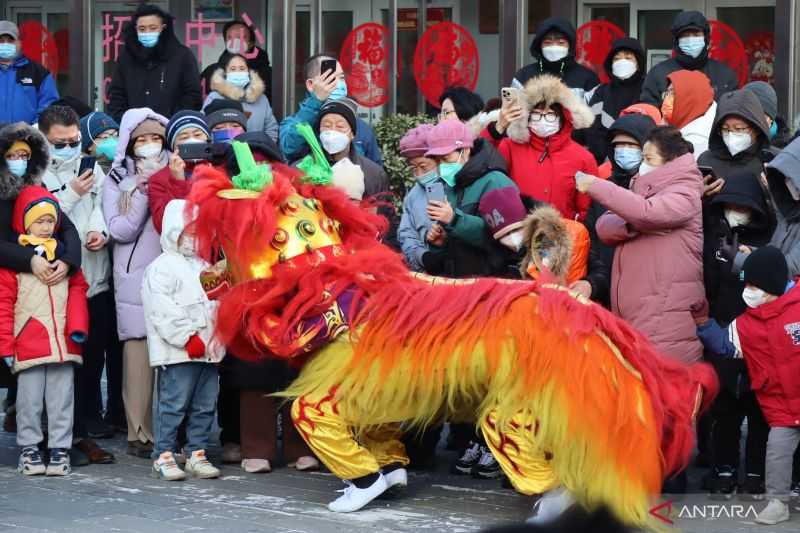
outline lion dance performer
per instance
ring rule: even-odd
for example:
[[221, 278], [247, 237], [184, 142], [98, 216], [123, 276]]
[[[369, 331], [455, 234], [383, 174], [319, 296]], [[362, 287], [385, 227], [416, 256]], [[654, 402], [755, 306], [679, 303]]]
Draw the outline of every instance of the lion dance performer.
[[385, 220], [353, 203], [330, 183], [330, 169], [308, 125], [299, 128], [312, 146], [312, 154], [295, 170], [279, 163], [257, 164], [246, 144], [234, 143], [239, 172], [231, 177], [211, 166], [197, 172], [187, 209], [196, 209], [197, 219], [190, 229], [207, 258], [225, 256], [227, 264], [203, 280], [210, 291], [220, 297], [218, 333], [233, 354], [245, 358], [281, 357], [303, 367], [297, 379], [281, 395], [292, 399], [292, 420], [313, 451], [348, 487], [328, 508], [342, 512], [358, 510], [393, 485], [405, 485], [408, 459], [398, 437], [400, 428], [423, 428], [438, 421], [472, 415], [512, 485], [523, 494], [542, 494], [562, 486], [580, 504], [589, 509], [604, 505], [628, 524], [642, 526], [665, 478], [685, 467], [692, 449], [694, 415], [713, 398], [717, 384], [711, 370], [703, 365], [688, 367], [660, 356], [643, 336], [606, 310], [544, 281], [445, 280], [411, 275], [398, 255], [377, 241]]

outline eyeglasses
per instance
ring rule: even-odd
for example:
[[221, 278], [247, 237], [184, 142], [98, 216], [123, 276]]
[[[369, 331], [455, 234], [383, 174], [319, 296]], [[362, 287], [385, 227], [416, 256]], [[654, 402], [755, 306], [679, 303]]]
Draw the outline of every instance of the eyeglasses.
[[75, 148], [80, 146], [81, 144], [81, 140], [80, 138], [74, 141], [64, 142], [52, 143], [52, 145], [55, 149], [60, 150], [68, 146], [71, 148]]
[[670, 87], [670, 88], [663, 92], [662, 95], [662, 101], [668, 97], [673, 97], [675, 96], [675, 92], [673, 87]]
[[746, 126], [741, 127], [732, 128], [726, 127], [721, 127], [720, 130], [722, 134], [731, 133], [738, 133], [736, 134], [749, 133], [751, 132], [751, 128]]
[[554, 123], [558, 118], [558, 114], [554, 112], [544, 112], [532, 111], [529, 118], [533, 121], [539, 121], [543, 119], [547, 122]]
[[18, 152], [16, 153], [10, 154], [6, 156], [7, 161], [8, 160], [30, 160], [31, 155], [25, 152]]
[[102, 133], [95, 137], [96, 142], [97, 141], [101, 141], [110, 138], [116, 137], [117, 135], [117, 130], [109, 130], [107, 131]]
[[438, 116], [440, 120], [444, 120], [451, 115], [455, 115], [456, 114], [456, 110], [447, 110], [449, 111], [442, 110], [439, 114]]

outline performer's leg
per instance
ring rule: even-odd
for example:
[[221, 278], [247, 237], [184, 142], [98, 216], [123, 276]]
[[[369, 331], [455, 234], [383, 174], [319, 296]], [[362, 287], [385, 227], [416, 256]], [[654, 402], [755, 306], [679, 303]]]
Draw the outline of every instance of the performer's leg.
[[334, 393], [305, 395], [298, 398], [292, 403], [291, 413], [292, 419], [299, 432], [316, 456], [339, 478], [345, 480], [352, 480], [379, 473], [381, 465], [369, 449], [359, 444], [354, 438], [348, 426], [339, 414], [333, 397]]
[[380, 467], [393, 466], [405, 466], [409, 464], [409, 459], [404, 445], [401, 441], [402, 432], [400, 430], [399, 424], [389, 424], [372, 429], [359, 438], [360, 443], [375, 457]]
[[516, 415], [504, 428], [498, 428], [492, 413], [490, 410], [481, 420], [481, 428], [487, 445], [514, 487], [519, 492], [527, 495], [542, 494], [557, 487], [559, 483], [554, 471], [549, 463], [547, 454], [536, 447], [535, 440], [535, 421], [533, 416]]

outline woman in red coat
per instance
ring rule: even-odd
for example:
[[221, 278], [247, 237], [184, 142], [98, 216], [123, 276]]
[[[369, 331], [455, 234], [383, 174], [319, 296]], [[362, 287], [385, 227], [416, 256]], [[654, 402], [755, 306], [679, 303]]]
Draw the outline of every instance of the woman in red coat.
[[583, 220], [592, 200], [585, 194], [577, 192], [575, 188], [575, 174], [579, 171], [594, 175], [598, 174], [596, 162], [591, 153], [572, 139], [573, 130], [590, 127], [594, 119], [592, 112], [563, 82], [554, 76], [544, 75], [530, 80], [518, 95], [518, 104], [509, 105], [502, 110], [498, 121], [489, 125], [481, 134], [495, 145], [507, 162], [510, 176], [523, 194], [552, 205], [566, 218]]

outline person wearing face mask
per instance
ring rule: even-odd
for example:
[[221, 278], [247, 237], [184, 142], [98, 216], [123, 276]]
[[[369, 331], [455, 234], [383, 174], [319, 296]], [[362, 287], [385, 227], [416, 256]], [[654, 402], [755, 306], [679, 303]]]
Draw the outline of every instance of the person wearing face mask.
[[123, 397], [128, 428], [127, 454], [149, 459], [152, 449], [152, 405], [153, 373], [149, 366], [141, 291], [143, 271], [161, 253], [160, 238], [154, 226], [148, 203], [148, 182], [151, 176], [168, 164], [169, 154], [165, 147], [165, 128], [168, 122], [166, 118], [148, 108], [137, 108], [126, 111], [120, 123], [119, 142], [114, 162], [103, 187], [102, 208], [109, 234], [113, 240], [112, 257], [118, 333], [123, 345]]
[[746, 171], [757, 175], [763, 172], [762, 151], [769, 149], [770, 143], [769, 123], [758, 99], [751, 91], [742, 89], [727, 93], [720, 98], [716, 114], [709, 138], [709, 148], [698, 159], [698, 165], [711, 167], [718, 180], [706, 177], [705, 197], [712, 196], [720, 191], [723, 182], [731, 179], [729, 175], [738, 171]]
[[597, 86], [600, 82], [596, 74], [576, 61], [576, 31], [572, 23], [561, 17], [551, 17], [541, 22], [536, 30], [536, 35], [530, 46], [530, 52], [534, 58], [534, 62], [522, 68], [515, 74], [512, 85], [521, 89], [533, 78], [546, 74], [550, 74], [559, 78], [583, 100], [585, 94]]
[[[405, 261], [411, 270], [424, 273], [423, 255], [432, 248], [428, 240], [433, 224], [427, 214], [428, 199], [425, 187], [439, 182], [444, 190], [450, 186], [439, 178], [438, 169], [435, 159], [424, 156], [429, 148], [428, 141], [433, 124], [422, 124], [407, 132], [399, 142], [400, 155], [406, 159], [416, 183], [408, 191], [404, 199], [400, 224], [397, 235]], [[438, 237], [442, 229], [436, 229], [434, 237]]]
[[119, 125], [111, 116], [101, 112], [91, 112], [81, 118], [80, 123], [81, 142], [82, 152], [88, 155], [95, 156], [103, 175], [108, 174], [115, 155], [119, 132]]
[[[333, 170], [333, 182], [343, 179], [363, 181], [363, 198], [369, 198], [389, 190], [389, 180], [383, 168], [359, 153], [353, 142], [359, 126], [355, 114], [356, 103], [348, 98], [328, 102], [320, 109], [318, 127], [320, 145], [326, 153]], [[357, 187], [351, 183], [346, 184], [340, 181], [341, 188], [352, 191]], [[352, 167], [358, 167], [360, 173], [352, 171]]]
[[[608, 161], [612, 170], [608, 180], [619, 187], [629, 189], [632, 178], [636, 175], [643, 158], [642, 147], [649, 135], [657, 124], [647, 115], [635, 113], [622, 116], [612, 124], [606, 136]], [[584, 222], [590, 233], [590, 270], [582, 281], [572, 284], [571, 288], [607, 307], [610, 305], [609, 292], [614, 251], [614, 246], [605, 244], [597, 235], [596, 226], [598, 220], [608, 210], [605, 206], [596, 201], [591, 204]]]
[[246, 131], [262, 131], [268, 135], [277, 142], [279, 128], [268, 99], [264, 91], [264, 83], [256, 71], [248, 68], [248, 63], [244, 56], [237, 54], [229, 54], [219, 64], [220, 68], [211, 76], [211, 90], [204, 103], [204, 110], [214, 100], [224, 98], [240, 102], [247, 117]]
[[744, 361], [752, 379], [752, 389], [769, 426], [769, 431], [766, 449], [766, 490], [768, 502], [755, 519], [756, 524], [773, 525], [790, 520], [789, 496], [792, 477], [792, 459], [800, 440], [800, 288], [790, 275], [786, 260], [780, 250], [772, 246], [764, 246], [748, 257], [743, 266], [744, 289], [740, 295], [746, 307], [726, 328], [713, 319], [709, 319], [707, 304], [698, 306], [693, 313], [699, 335], [707, 349], [718, 357]]
[[170, 151], [169, 164], [157, 172], [150, 178], [148, 186], [148, 202], [154, 226], [157, 232], [161, 234], [164, 210], [169, 202], [176, 199], [185, 199], [189, 195], [193, 182], [191, 178], [197, 165], [211, 163], [205, 160], [197, 161], [189, 161], [182, 159], [179, 153], [179, 146], [194, 143], [209, 143], [211, 139], [211, 134], [204, 115], [200, 112], [187, 110], [177, 113], [172, 117], [167, 125], [165, 133], [167, 147]]
[[668, 84], [668, 74], [678, 70], [687, 70], [703, 72], [710, 80], [716, 100], [727, 92], [737, 89], [739, 85], [737, 75], [730, 67], [709, 57], [711, 31], [707, 20], [703, 14], [697, 11], [681, 11], [676, 17], [672, 25], [673, 45], [674, 57], [655, 65], [648, 73], [642, 88], [641, 101], [660, 106]]
[[11, 21], [3, 20], [0, 24], [0, 123], [11, 123], [21, 121], [34, 125], [44, 109], [60, 98], [53, 78], [47, 69], [26, 57], [22, 52], [18, 26]]
[[681, 70], [671, 73], [667, 76], [669, 83], [664, 95], [661, 110], [664, 123], [680, 130], [683, 137], [693, 145], [695, 159], [708, 149], [708, 143], [718, 106], [714, 99], [714, 94], [708, 78], [701, 72]]
[[164, 116], [170, 116], [180, 110], [200, 110], [202, 100], [199, 73], [195, 56], [189, 48], [180, 43], [175, 34], [173, 17], [155, 5], [143, 3], [138, 6], [131, 19], [123, 28], [123, 38], [125, 46], [121, 48], [108, 89], [109, 102], [105, 111], [119, 122], [123, 114], [130, 109], [147, 107]]
[[437, 161], [439, 178], [445, 182], [445, 201], [429, 199], [426, 210], [428, 217], [434, 224], [431, 231], [438, 227], [444, 231], [425, 237], [431, 249], [422, 256], [423, 266], [426, 272], [447, 277], [462, 277], [495, 275], [493, 263], [487, 256], [498, 251], [497, 244], [490, 234], [486, 223], [479, 213], [480, 199], [489, 191], [503, 187], [519, 188], [507, 177], [505, 159], [483, 138], [474, 139], [468, 126], [457, 120], [446, 120], [436, 125], [429, 133], [426, 157], [433, 158]]
[[[706, 296], [709, 303], [709, 316], [725, 327], [747, 308], [741, 297], [745, 284], [740, 275], [742, 264], [746, 256], [739, 251], [739, 246], [761, 247], [769, 242], [773, 230], [768, 213], [769, 208], [759, 181], [760, 171], [742, 170], [730, 172], [721, 191], [707, 202], [704, 211], [704, 248], [703, 255]], [[768, 427], [750, 387], [750, 378], [742, 360], [713, 357], [709, 359], [720, 377], [721, 388], [710, 413], [714, 421], [711, 433], [712, 470], [704, 483], [713, 493], [730, 495], [737, 491], [753, 495], [764, 494], [764, 464]], [[741, 425], [745, 416], [748, 421], [745, 460], [746, 477], [744, 485], [738, 488], [740, 455]]]
[[112, 370], [120, 367], [121, 353], [113, 319], [115, 305], [111, 288], [111, 263], [108, 251], [109, 233], [103, 216], [101, 202], [106, 177], [97, 164], [79, 176], [82, 140], [78, 115], [71, 107], [53, 105], [44, 110], [40, 116], [39, 129], [47, 138], [50, 151], [50, 161], [41, 183], [58, 199], [63, 213], [68, 215], [78, 229], [82, 244], [82, 271], [89, 286], [87, 294], [89, 305], [90, 334], [83, 351], [84, 365], [76, 371], [76, 399], [75, 428], [76, 448], [87, 456], [82, 458], [73, 455], [73, 465], [90, 463], [114, 463], [114, 456], [98, 446], [89, 438], [108, 438], [114, 435], [114, 428], [102, 419], [101, 379], [107, 359]]
[[267, 51], [257, 45], [254, 30], [241, 19], [234, 19], [223, 26], [222, 35], [225, 40], [225, 49], [220, 56], [217, 62], [210, 65], [203, 70], [201, 77], [206, 92], [210, 91], [213, 74], [226, 63], [229, 55], [238, 54], [246, 58], [248, 69], [257, 72], [264, 85], [264, 94], [270, 102], [272, 98], [272, 69]]
[[[294, 115], [288, 116], [280, 122], [279, 142], [281, 150], [288, 161], [296, 161], [305, 156], [309, 150], [304, 138], [296, 131], [296, 125], [301, 123], [314, 124], [319, 121], [319, 114], [323, 105], [329, 102], [339, 100], [348, 96], [348, 91], [344, 73], [337, 60], [335, 72], [321, 72], [323, 61], [336, 59], [331, 54], [318, 54], [308, 59], [304, 67], [304, 72], [307, 95], [299, 105], [299, 109]], [[357, 126], [353, 144], [357, 152], [381, 166], [383, 165], [383, 158], [373, 130], [369, 124], [357, 117], [357, 109], [354, 108]]]
[[507, 163], [509, 174], [523, 194], [556, 207], [565, 218], [583, 220], [590, 205], [589, 197], [574, 190], [575, 176], [579, 171], [597, 175], [597, 164], [592, 154], [572, 139], [572, 130], [589, 127], [593, 122], [594, 116], [588, 106], [571, 91], [560, 79], [550, 75], [543, 75], [529, 81], [524, 91], [526, 102], [525, 109], [513, 115], [508, 112], [514, 108], [502, 108], [497, 124], [490, 124], [480, 135], [494, 144]]
[[606, 160], [607, 152], [606, 134], [610, 126], [619, 116], [621, 111], [631, 105], [638, 102], [645, 73], [646, 60], [644, 52], [638, 40], [631, 38], [624, 38], [614, 41], [604, 63], [604, 68], [609, 78], [609, 82], [598, 86], [587, 93], [586, 98], [591, 109], [595, 116], [595, 121], [586, 136], [587, 141], [586, 145], [595, 157], [598, 164]]
[[205, 119], [211, 134], [211, 141], [215, 143], [229, 143], [236, 137], [246, 132], [247, 124], [247, 117], [241, 102], [228, 99], [217, 99], [210, 102], [206, 107], [204, 111], [205, 115]]
[[770, 152], [775, 155], [791, 141], [791, 134], [785, 120], [778, 113], [778, 106], [777, 95], [774, 89], [769, 83], [762, 81], [754, 81], [744, 85], [743, 89], [751, 92], [758, 98], [766, 117], [767, 122], [769, 126], [770, 140]]
[[581, 175], [577, 181], [577, 188], [608, 209], [598, 220], [596, 226], [597, 235], [605, 243], [615, 247], [610, 290], [612, 311], [646, 334], [662, 353], [687, 363], [701, 361], [703, 350], [697, 338], [689, 307], [704, 298], [702, 254], [703, 240], [702, 217], [702, 178], [691, 153], [692, 147], [675, 128], [659, 127], [650, 131], [642, 151], [643, 159], [629, 189], [591, 176]]

